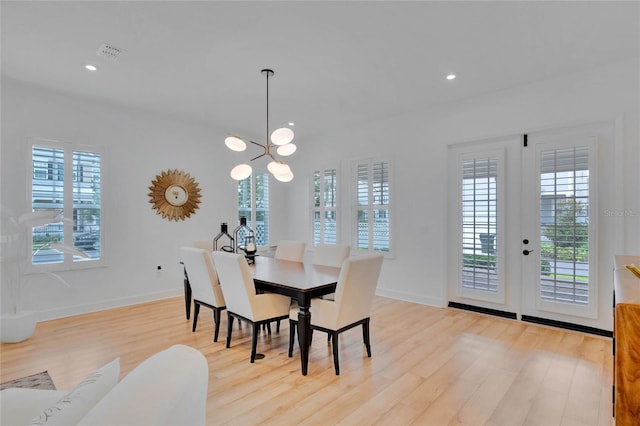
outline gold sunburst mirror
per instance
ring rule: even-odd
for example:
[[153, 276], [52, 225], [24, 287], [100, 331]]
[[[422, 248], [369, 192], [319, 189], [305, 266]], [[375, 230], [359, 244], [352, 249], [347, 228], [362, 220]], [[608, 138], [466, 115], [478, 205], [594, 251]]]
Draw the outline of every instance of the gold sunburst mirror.
[[149, 188], [149, 201], [153, 206], [157, 213], [170, 220], [178, 221], [189, 217], [197, 209], [200, 202], [200, 189], [197, 182], [190, 175], [190, 174], [180, 170], [173, 170], [169, 169], [156, 176]]

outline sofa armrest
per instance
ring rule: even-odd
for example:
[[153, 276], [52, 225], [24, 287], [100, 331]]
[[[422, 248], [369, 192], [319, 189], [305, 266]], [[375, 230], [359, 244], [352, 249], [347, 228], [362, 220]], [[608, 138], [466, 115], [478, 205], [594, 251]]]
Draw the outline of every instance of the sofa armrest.
[[148, 358], [135, 368], [102, 399], [95, 405], [79, 423], [81, 425], [178, 425], [204, 425], [205, 421], [208, 384], [208, 363], [203, 354], [196, 349], [183, 345], [175, 345]]

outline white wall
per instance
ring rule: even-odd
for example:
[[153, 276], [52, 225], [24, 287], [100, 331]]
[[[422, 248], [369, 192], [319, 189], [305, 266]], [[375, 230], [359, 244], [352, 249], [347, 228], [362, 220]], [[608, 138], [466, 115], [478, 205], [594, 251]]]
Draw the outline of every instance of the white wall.
[[[13, 81], [2, 81], [2, 184], [1, 201], [4, 214], [19, 214], [30, 210], [28, 180], [29, 153], [28, 138], [35, 137], [104, 147], [103, 198], [104, 257], [106, 264], [103, 268], [59, 273], [72, 287], [66, 287], [50, 277], [33, 275], [23, 288], [23, 308], [40, 311], [43, 319], [182, 294], [182, 272], [177, 253], [178, 247], [196, 240], [213, 238], [219, 231], [221, 222], [228, 221], [232, 230], [237, 223], [233, 206], [233, 185], [228, 173], [231, 162], [222, 142], [226, 134], [195, 125], [124, 108], [97, 104], [67, 97]], [[180, 169], [191, 174], [199, 184], [202, 196], [199, 209], [187, 220], [178, 222], [165, 220], [152, 209], [148, 196], [150, 183], [158, 174], [168, 169]], [[7, 307], [8, 268], [2, 268], [2, 304], [4, 313]]]
[[[104, 181], [105, 268], [61, 273], [71, 285], [70, 289], [49, 278], [33, 276], [25, 287], [24, 308], [41, 311], [41, 320], [181, 294], [182, 274], [176, 249], [195, 240], [212, 238], [219, 230], [220, 221], [234, 222], [233, 185], [227, 173], [235, 160], [222, 143], [227, 129], [218, 130], [137, 111], [70, 98], [13, 81], [2, 81], [1, 204], [15, 213], [28, 211], [28, 137], [39, 137], [106, 147]], [[625, 165], [614, 170], [621, 176], [601, 176], [601, 183], [619, 195], [620, 203], [599, 207], [628, 213], [618, 217], [600, 215], [600, 224], [614, 229], [619, 223], [624, 235], [602, 235], [605, 250], [640, 254], [640, 222], [638, 121], [638, 62], [627, 62], [421, 111], [297, 142], [299, 149], [290, 162], [296, 176], [292, 183], [272, 186], [272, 243], [281, 238], [309, 238], [309, 180], [312, 169], [336, 164], [347, 178], [351, 159], [384, 155], [391, 156], [395, 166], [395, 258], [385, 260], [378, 292], [383, 295], [438, 306], [446, 305], [447, 210], [446, 169], [448, 144], [583, 122], [622, 119], [619, 151], [614, 154]], [[157, 174], [172, 167], [191, 173], [200, 185], [203, 200], [195, 215], [183, 222], [170, 222], [155, 214], [148, 201], [148, 187]], [[601, 265], [603, 297], [610, 297], [610, 283], [607, 274], [607, 262]], [[348, 185], [344, 179], [341, 187], [342, 215], [348, 217]], [[593, 326], [610, 329], [610, 317], [603, 313]], [[2, 310], [6, 309], [6, 271], [2, 271]], [[343, 241], [349, 241], [349, 222], [342, 230]], [[624, 188], [616, 187], [616, 179], [624, 182]]]
[[[603, 307], [597, 320], [589, 325], [605, 329], [611, 329], [610, 299], [612, 286], [610, 281], [611, 255], [617, 252], [640, 254], [640, 201], [638, 196], [640, 188], [638, 126], [639, 70], [637, 61], [628, 61], [586, 72], [562, 77], [451, 104], [329, 134], [298, 144], [305, 163], [297, 165], [298, 170], [308, 170], [332, 164], [342, 170], [341, 195], [343, 220], [349, 218], [348, 184], [350, 160], [367, 156], [392, 156], [395, 167], [394, 218], [396, 226], [395, 257], [385, 260], [378, 288], [378, 294], [439, 306], [446, 305], [447, 269], [447, 201], [447, 144], [590, 122], [622, 120], [619, 143], [611, 157], [619, 159], [623, 166], [609, 164], [609, 174], [601, 174], [599, 184], [610, 190], [613, 196], [600, 205], [599, 224], [601, 228], [599, 246], [603, 254], [600, 266], [600, 295]], [[300, 201], [308, 197], [310, 175], [305, 177], [297, 175], [290, 197], [290, 209], [300, 209]], [[309, 236], [309, 214], [291, 218], [291, 234]], [[619, 218], [605, 215], [605, 210], [623, 212]], [[343, 235], [343, 242], [349, 241], [348, 228]], [[607, 231], [621, 229], [621, 233]], [[624, 181], [622, 188], [616, 183]]]

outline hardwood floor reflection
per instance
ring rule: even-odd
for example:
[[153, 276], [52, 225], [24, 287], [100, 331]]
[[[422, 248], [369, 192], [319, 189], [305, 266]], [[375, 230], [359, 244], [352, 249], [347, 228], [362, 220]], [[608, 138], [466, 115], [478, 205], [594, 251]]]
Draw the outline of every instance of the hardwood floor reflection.
[[440, 309], [376, 296], [371, 323], [372, 358], [366, 358], [360, 329], [346, 331], [340, 338], [341, 376], [334, 375], [330, 346], [321, 332], [315, 335], [310, 353], [309, 376], [302, 376], [296, 350], [292, 359], [287, 357], [289, 326], [284, 322], [280, 334], [261, 331], [257, 350], [266, 357], [250, 365], [250, 327], [245, 325], [235, 331], [231, 349], [225, 349], [226, 317], [223, 311], [221, 339], [214, 344], [212, 316], [201, 313], [196, 334], [191, 332], [191, 322], [186, 320], [182, 297], [39, 323], [32, 339], [16, 344], [1, 344], [1, 382], [47, 370], [58, 389], [70, 389], [90, 372], [116, 357], [121, 357], [121, 378], [147, 357], [173, 344], [187, 344], [200, 350], [209, 361], [208, 424], [270, 425], [327, 424], [428, 425], [612, 425], [611, 409], [612, 361], [610, 339], [451, 309]]

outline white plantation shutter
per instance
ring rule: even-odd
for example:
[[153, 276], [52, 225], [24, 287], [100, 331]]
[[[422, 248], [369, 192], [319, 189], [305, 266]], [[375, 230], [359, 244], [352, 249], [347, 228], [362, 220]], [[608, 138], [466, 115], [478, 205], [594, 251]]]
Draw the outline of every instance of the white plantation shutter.
[[314, 246], [321, 243], [330, 244], [337, 244], [337, 174], [336, 169], [326, 169], [321, 171], [315, 171], [313, 175], [313, 236]]
[[501, 304], [505, 304], [505, 253], [503, 252], [506, 222], [505, 205], [505, 148], [496, 143], [487, 146], [467, 148], [462, 146], [456, 152], [456, 177], [457, 243], [456, 264], [455, 269], [458, 276], [456, 290], [457, 296], [471, 300]]
[[542, 272], [539, 295], [541, 299], [580, 305], [589, 305], [589, 203], [590, 199], [589, 174], [589, 148], [585, 146], [556, 149], [541, 150], [540, 155], [540, 245], [542, 254], [540, 267]]
[[[238, 202], [238, 224], [241, 217], [246, 217], [248, 226], [253, 229], [257, 246], [265, 246], [269, 245], [269, 174], [265, 172], [256, 172], [247, 178], [238, 182], [238, 188], [237, 192]], [[233, 224], [230, 229], [234, 229], [237, 224]]]
[[102, 227], [101, 216], [101, 158], [100, 154], [89, 152], [74, 151], [73, 156], [73, 206], [74, 232], [74, 247], [87, 252], [93, 257], [100, 257], [101, 249], [101, 231]]
[[466, 288], [494, 293], [498, 291], [497, 245], [498, 231], [498, 157], [489, 157], [471, 158], [463, 160], [462, 165], [462, 229], [462, 286]]
[[101, 207], [102, 189], [101, 179], [102, 159], [101, 153], [87, 150], [76, 150], [74, 144], [65, 144], [49, 141], [36, 141], [32, 146], [31, 200], [33, 210], [50, 210], [59, 209], [63, 210], [62, 217], [72, 219], [74, 224], [61, 222], [32, 228], [31, 265], [60, 264], [63, 269], [71, 263], [84, 262], [88, 260], [77, 256], [70, 256], [51, 248], [50, 243], [61, 243], [81, 250], [92, 260], [96, 261], [102, 259], [102, 211]]
[[[32, 210], [54, 210], [59, 209], [63, 210], [62, 218], [70, 210], [65, 210], [64, 201], [65, 186], [64, 179], [64, 150], [41, 146], [33, 146], [32, 153], [33, 176], [32, 181]], [[32, 251], [36, 253], [32, 258], [32, 264], [59, 263], [64, 262], [64, 254], [58, 251], [46, 249], [48, 243], [66, 243], [63, 222], [32, 228]]]
[[368, 160], [355, 163], [354, 170], [355, 174], [354, 183], [354, 207], [356, 228], [355, 226], [354, 244], [359, 251], [380, 252], [391, 252], [391, 221], [390, 168], [389, 162]]

